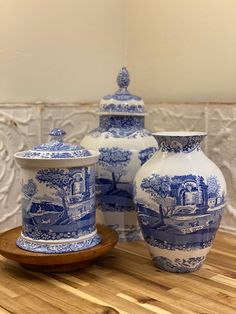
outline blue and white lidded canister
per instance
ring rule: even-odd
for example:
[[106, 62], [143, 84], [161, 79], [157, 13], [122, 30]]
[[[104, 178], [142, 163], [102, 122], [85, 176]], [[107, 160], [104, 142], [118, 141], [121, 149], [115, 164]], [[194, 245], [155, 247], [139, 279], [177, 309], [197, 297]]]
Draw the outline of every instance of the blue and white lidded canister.
[[88, 150], [79, 145], [75, 145], [63, 142], [63, 138], [66, 133], [60, 129], [54, 129], [49, 133], [52, 138], [49, 143], [38, 145], [31, 150], [19, 152], [15, 154], [15, 158], [22, 170], [22, 232], [16, 243], [22, 249], [35, 252], [46, 253], [62, 253], [78, 251], [90, 248], [100, 243], [101, 239], [97, 232], [96, 225], [95, 188], [95, 165], [98, 160], [99, 153], [94, 151]]

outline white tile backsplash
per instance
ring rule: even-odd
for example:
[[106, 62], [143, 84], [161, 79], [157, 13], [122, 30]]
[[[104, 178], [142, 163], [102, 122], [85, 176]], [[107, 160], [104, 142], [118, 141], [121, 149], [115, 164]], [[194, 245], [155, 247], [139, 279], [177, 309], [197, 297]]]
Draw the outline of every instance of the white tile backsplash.
[[228, 197], [227, 206], [222, 222], [222, 226], [225, 226], [227, 228], [234, 228], [236, 231], [236, 114], [235, 116], [236, 109], [236, 105], [211, 105], [208, 109], [208, 134], [207, 141], [208, 145], [207, 149], [207, 153], [210, 159], [216, 163], [221, 169], [225, 177], [227, 185], [227, 193]]
[[201, 104], [194, 105], [190, 104], [167, 104], [163, 103], [163, 104], [146, 105], [146, 109], [150, 113], [146, 120], [147, 126], [151, 127], [153, 131], [163, 131], [170, 130], [168, 131], [185, 130], [196, 130], [203, 131], [206, 129], [205, 112], [205, 106]]
[[75, 105], [77, 104], [65, 105], [61, 104], [59, 105], [45, 105], [44, 109], [42, 112], [42, 137], [44, 142], [48, 140], [48, 132], [53, 128], [57, 127], [62, 128], [66, 131], [67, 135], [65, 138], [66, 141], [73, 142], [77, 142], [81, 140], [87, 132], [95, 128], [98, 124], [98, 116], [96, 113], [97, 105]]
[[20, 194], [20, 174], [18, 166], [17, 166], [13, 157], [14, 153], [18, 151], [27, 149], [39, 142], [41, 129], [40, 126], [40, 109], [38, 106], [24, 105], [0, 105], [0, 202], [1, 206], [0, 223], [0, 232], [21, 224], [21, 212], [20, 207], [21, 203]]
[[[62, 127], [68, 134], [65, 139], [70, 142], [80, 141], [87, 132], [98, 125], [98, 117], [95, 113], [99, 105], [93, 104], [49, 104], [38, 103], [34, 104], [0, 104], [0, 199], [1, 203], [0, 228], [0, 232], [16, 226], [21, 223], [20, 211], [20, 183], [19, 170], [13, 158], [14, 153], [17, 151], [30, 148], [40, 142], [44, 142], [48, 140], [48, 132], [55, 127]], [[236, 232], [236, 104], [176, 104], [163, 103], [146, 105], [146, 110], [150, 113], [146, 120], [146, 126], [153, 131], [182, 130], [189, 130], [208, 131], [208, 136], [205, 141], [205, 150], [208, 156], [220, 167], [224, 174], [227, 182], [228, 190], [228, 203], [221, 226], [227, 230]]]

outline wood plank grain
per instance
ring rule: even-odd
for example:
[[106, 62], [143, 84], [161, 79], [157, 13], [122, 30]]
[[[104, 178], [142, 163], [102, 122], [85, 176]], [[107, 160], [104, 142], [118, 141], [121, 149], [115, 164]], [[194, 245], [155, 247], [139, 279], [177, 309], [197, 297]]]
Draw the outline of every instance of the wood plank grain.
[[109, 253], [92, 265], [82, 270], [65, 273], [59, 273], [43, 274], [25, 270], [15, 263], [0, 256], [0, 313], [29, 314], [45, 313], [56, 314], [66, 313], [75, 314], [79, 313], [92, 314], [149, 314], [153, 313], [166, 314], [236, 314], [236, 236], [227, 233], [219, 232], [215, 240], [213, 248], [209, 254], [204, 267], [195, 273], [185, 274], [169, 273], [154, 267], [150, 259], [145, 243], [141, 241], [130, 243], [120, 243]]

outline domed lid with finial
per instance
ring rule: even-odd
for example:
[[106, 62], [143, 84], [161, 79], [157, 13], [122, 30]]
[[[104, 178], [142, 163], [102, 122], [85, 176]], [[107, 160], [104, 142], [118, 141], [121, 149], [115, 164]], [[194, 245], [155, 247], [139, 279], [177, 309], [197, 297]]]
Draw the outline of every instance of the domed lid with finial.
[[123, 115], [123, 114], [136, 115], [144, 115], [144, 104], [143, 100], [139, 97], [131, 94], [127, 89], [129, 85], [130, 81], [129, 74], [128, 70], [124, 66], [119, 73], [117, 77], [117, 82], [119, 89], [112, 95], [108, 95], [102, 98], [100, 104], [100, 111], [99, 109], [100, 114], [107, 114], [111, 113]]
[[51, 130], [49, 134], [51, 137], [51, 141], [47, 143], [36, 146], [30, 150], [21, 153], [21, 157], [32, 159], [63, 159], [87, 157], [92, 156], [92, 153], [88, 150], [84, 148], [80, 145], [75, 145], [68, 143], [63, 142], [63, 138], [67, 133], [63, 130], [58, 128], [54, 128], [56, 129]]

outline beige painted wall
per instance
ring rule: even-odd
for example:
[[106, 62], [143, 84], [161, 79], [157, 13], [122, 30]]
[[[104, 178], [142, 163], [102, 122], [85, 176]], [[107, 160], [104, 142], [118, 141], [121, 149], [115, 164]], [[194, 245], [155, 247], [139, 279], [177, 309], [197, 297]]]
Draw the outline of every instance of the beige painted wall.
[[131, 90], [144, 98], [146, 102], [172, 101], [176, 102], [189, 101], [236, 101], [236, 0], [39, 0], [0, 0], [0, 102], [33, 102], [39, 100], [54, 102], [98, 101], [102, 95], [115, 89], [115, 76], [121, 65], [127, 64], [131, 74]]
[[128, 30], [127, 34], [128, 56], [128, 64], [133, 80], [133, 90], [144, 97], [146, 102], [169, 101], [185, 102], [190, 101], [236, 101], [236, 0], [127, 0]]
[[41, 100], [58, 102], [63, 101], [96, 101], [109, 90], [115, 89], [114, 75], [124, 63], [124, 0], [0, 0], [0, 102], [28, 102]]

